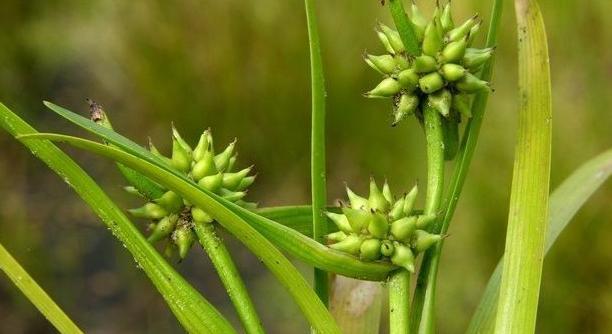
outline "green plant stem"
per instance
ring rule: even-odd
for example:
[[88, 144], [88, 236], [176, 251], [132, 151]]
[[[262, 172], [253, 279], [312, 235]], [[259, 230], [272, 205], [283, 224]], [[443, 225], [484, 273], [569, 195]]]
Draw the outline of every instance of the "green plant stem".
[[53, 325], [60, 333], [83, 333], [80, 329], [63, 311], [11, 255], [0, 243], [0, 268], [9, 278], [35, 306]]
[[[325, 92], [324, 77], [318, 30], [314, 4], [314, 0], [305, 0], [305, 4], [309, 41], [311, 69], [312, 118], [311, 133], [311, 181], [313, 226], [313, 239], [320, 243], [324, 243], [324, 237], [327, 233], [327, 224], [325, 215], [326, 197], [326, 167], [325, 128]], [[314, 272], [314, 287], [317, 294], [324, 304], [328, 306], [329, 294], [329, 282], [328, 273], [315, 267]]]
[[400, 269], [391, 275], [388, 285], [389, 295], [389, 312], [390, 334], [404, 334], [408, 333], [410, 326], [410, 285], [411, 273], [404, 269]]
[[[475, 151], [489, 95], [486, 90], [476, 95], [472, 108], [472, 117], [466, 126], [460, 149], [457, 156], [457, 160], [450, 183], [450, 189], [445, 201], [444, 217], [434, 225], [434, 232], [442, 234], [446, 233], [455, 211]], [[435, 293], [438, 270], [444, 239], [426, 252], [422, 262], [415, 291], [415, 300], [413, 304], [413, 321], [419, 321], [415, 317], [422, 313], [434, 315]], [[486, 43], [486, 47], [494, 47], [497, 41], [498, 29], [500, 25], [503, 6], [503, 0], [495, 0], [492, 9], [490, 24]], [[483, 68], [481, 75], [482, 80], [489, 81], [493, 74], [493, 57]], [[422, 304], [417, 304], [417, 299], [422, 299]], [[431, 322], [435, 320], [430, 317]]]
[[[424, 112], [424, 124], [427, 147], [427, 190], [424, 214], [438, 214], [442, 199], [444, 184], [444, 142], [441, 116], [438, 111], [431, 107], [426, 106]], [[435, 285], [429, 290], [424, 289], [427, 282], [420, 279], [429, 275], [428, 270], [433, 269], [428, 266], [421, 266], [418, 278], [416, 284], [416, 289], [414, 294], [411, 324], [411, 332], [428, 333], [433, 333], [435, 326], [434, 322], [435, 318], [434, 308], [423, 308], [422, 305], [430, 303], [433, 305], [435, 293]], [[423, 263], [427, 263], [431, 252], [426, 252], [423, 258]]]
[[544, 22], [537, 1], [533, 0], [515, 0], [518, 38], [519, 115], [518, 130], [506, 242], [495, 329], [495, 333], [534, 333], [535, 329], [547, 228], [550, 172], [551, 163], [552, 109], [551, 82], [546, 32]]
[[[436, 110], [427, 106], [424, 111], [424, 122], [427, 145], [428, 164], [427, 169], [427, 194], [424, 214], [435, 214], [440, 206], [443, 190], [444, 156], [443, 132], [440, 115]], [[410, 306], [410, 280], [411, 272], [401, 269], [391, 275], [389, 282], [390, 334], [402, 334], [409, 333], [411, 326], [415, 326], [414, 316], [411, 321]], [[406, 14], [401, 0], [389, 0], [390, 11], [407, 53], [411, 55], [418, 55], [420, 51], [413, 27]]]
[[444, 185], [444, 146], [442, 122], [440, 113], [432, 107], [426, 106], [424, 110], [424, 122], [427, 150], [427, 183], [426, 198], [424, 210], [425, 215], [433, 215], [437, 214], [441, 203]]
[[213, 223], [195, 223], [194, 230], [200, 243], [208, 255], [225, 287], [229, 297], [232, 301], [247, 334], [261, 334], [265, 333], [260, 320], [240, 274], [234, 263], [228, 250], [222, 240], [217, 234]]
[[419, 44], [412, 24], [409, 20], [403, 7], [402, 0], [389, 0], [389, 6], [392, 18], [397, 29], [408, 54], [415, 56], [419, 55], [420, 51]]

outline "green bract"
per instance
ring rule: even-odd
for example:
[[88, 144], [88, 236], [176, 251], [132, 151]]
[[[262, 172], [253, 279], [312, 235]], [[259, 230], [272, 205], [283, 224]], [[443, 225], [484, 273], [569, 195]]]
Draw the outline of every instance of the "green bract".
[[328, 212], [327, 216], [336, 224], [340, 231], [328, 234], [327, 238], [331, 243], [329, 247], [360, 257], [363, 261], [389, 261], [414, 273], [414, 257], [424, 251], [441, 239], [441, 235], [431, 234], [424, 230], [436, 217], [425, 215], [416, 215], [413, 209], [418, 192], [417, 185], [409, 193], [395, 200], [386, 181], [381, 191], [373, 179], [370, 180], [370, 196], [367, 199], [356, 194], [347, 187], [349, 205], [342, 208], [342, 214]]
[[444, 116], [446, 122], [456, 127], [462, 116], [470, 118], [469, 101], [472, 93], [489, 89], [489, 82], [480, 80], [476, 75], [493, 53], [493, 48], [478, 49], [469, 47], [482, 24], [476, 15], [458, 26], [454, 26], [449, 2], [442, 8], [436, 8], [432, 19], [428, 21], [413, 2], [410, 19], [419, 42], [420, 54], [413, 56], [408, 54], [398, 32], [383, 24], [379, 24], [376, 32], [388, 54], [378, 56], [366, 54], [364, 58], [367, 64], [385, 77], [376, 87], [364, 95], [370, 98], [393, 98], [393, 126], [409, 115], [414, 114], [421, 119], [425, 104], [430, 104]]

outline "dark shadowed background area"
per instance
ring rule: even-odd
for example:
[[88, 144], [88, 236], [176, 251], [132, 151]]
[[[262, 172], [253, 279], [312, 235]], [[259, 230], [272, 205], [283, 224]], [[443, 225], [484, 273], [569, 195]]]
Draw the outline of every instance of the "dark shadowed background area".
[[[41, 100], [49, 100], [85, 115], [89, 96], [106, 107], [117, 130], [143, 144], [149, 135], [160, 149], [169, 150], [171, 121], [192, 142], [206, 127], [212, 127], [217, 143], [227, 143], [238, 136], [241, 165], [255, 164], [259, 176], [248, 197], [264, 206], [309, 203], [309, 133], [310, 111], [308, 48], [302, 1], [258, 0], [195, 1], [1, 0], [0, 5], [0, 100], [41, 130], [83, 134], [42, 106]], [[58, 178], [10, 136], [0, 132], [0, 240], [79, 325], [90, 333], [182, 333], [169, 310], [127, 251], [118, 243], [85, 204]], [[387, 177], [395, 192], [407, 191], [416, 179], [425, 179], [422, 130], [413, 119], [391, 129], [389, 103], [360, 96], [380, 78], [361, 61], [362, 51], [382, 52], [372, 28], [378, 20], [390, 23], [388, 12], [375, 0], [317, 1], [328, 92], [328, 178], [330, 202], [343, 196], [343, 181], [363, 193], [369, 176]], [[447, 240], [439, 278], [438, 315], [440, 333], [458, 333], [464, 330], [488, 278], [503, 250], [512, 167], [517, 105], [515, 24], [511, 1], [507, 1], [498, 48], [492, 95], [470, 175]], [[555, 119], [552, 186], [556, 186], [583, 161], [612, 146], [612, 93], [612, 19], [612, 2], [605, 0], [577, 1], [542, 0], [550, 43]], [[560, 238], [545, 262], [537, 333], [612, 333], [612, 188], [609, 183], [593, 197]], [[232, 250], [270, 333], [293, 333], [306, 326], [295, 305], [270, 274], [244, 248], [228, 237]], [[4, 276], [0, 274], [0, 333], [49, 333], [55, 330]], [[207, 297], [236, 323], [236, 316], [206, 256], [196, 247], [187, 260], [175, 266]], [[117, 202], [127, 209], [140, 203], [121, 191], [122, 180], [110, 162], [79, 151], [67, 149], [100, 183]], [[454, 1], [456, 19], [463, 19], [478, 11], [488, 20], [490, 0]]]

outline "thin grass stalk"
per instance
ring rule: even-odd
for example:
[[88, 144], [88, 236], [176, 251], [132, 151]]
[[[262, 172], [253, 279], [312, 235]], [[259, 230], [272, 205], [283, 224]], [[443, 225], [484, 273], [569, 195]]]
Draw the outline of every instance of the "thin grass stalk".
[[[444, 184], [444, 142], [441, 116], [439, 112], [430, 106], [426, 106], [424, 110], [424, 124], [427, 146], [427, 190], [424, 214], [430, 215], [434, 215], [438, 214], [442, 199]], [[416, 313], [413, 305], [411, 323], [411, 332], [426, 333], [431, 333], [435, 332], [435, 308], [422, 308], [422, 314]], [[435, 284], [431, 290], [420, 289], [425, 292], [424, 300], [433, 300], [435, 293]], [[434, 269], [428, 266], [421, 266], [419, 274], [419, 280], [422, 272], [424, 277], [428, 277], [428, 270]], [[413, 304], [422, 305], [417, 297], [422, 297], [415, 293]], [[417, 280], [416, 284], [417, 288], [422, 287], [425, 282]], [[423, 262], [427, 262], [427, 253], [425, 253]]]
[[260, 320], [253, 303], [239, 272], [227, 248], [221, 238], [217, 233], [214, 223], [195, 223], [194, 228], [198, 240], [213, 264], [225, 288], [227, 293], [235, 308], [241, 322], [247, 334], [261, 334], [265, 333]]
[[[311, 69], [311, 92], [312, 96], [311, 129], [311, 181], [313, 229], [313, 239], [320, 243], [324, 243], [324, 237], [327, 233], [327, 223], [325, 215], [325, 209], [327, 200], [326, 187], [326, 165], [325, 130], [325, 94], [324, 76], [315, 8], [313, 0], [305, 0], [305, 4], [309, 41]], [[317, 294], [324, 304], [328, 306], [329, 294], [329, 275], [326, 271], [314, 268], [314, 286]]]
[[388, 282], [389, 302], [389, 334], [407, 334], [410, 328], [410, 289], [411, 273], [404, 269], [400, 269], [393, 273]]

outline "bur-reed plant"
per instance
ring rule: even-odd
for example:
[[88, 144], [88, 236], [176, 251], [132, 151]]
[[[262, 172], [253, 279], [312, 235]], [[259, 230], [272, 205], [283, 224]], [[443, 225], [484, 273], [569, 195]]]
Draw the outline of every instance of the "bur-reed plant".
[[[246, 191], [256, 182], [252, 166], [241, 166], [236, 156], [236, 141], [216, 152], [211, 129], [205, 129], [195, 145], [188, 144], [174, 127], [171, 132], [172, 152], [166, 157], [149, 142], [148, 150], [114, 131], [109, 118], [115, 114], [90, 100], [90, 117], [84, 117], [47, 101], [45, 105], [60, 116], [100, 138], [96, 141], [62, 134], [40, 133], [0, 103], [0, 125], [74, 189], [134, 258], [188, 333], [232, 333], [238, 330], [173, 268], [172, 262], [185, 258], [193, 246], [199, 244], [212, 262], [233, 303], [245, 333], [265, 332], [242, 278], [217, 230], [224, 229], [240, 241], [262, 262], [289, 293], [316, 333], [376, 333], [380, 322], [382, 294], [374, 294], [377, 306], [353, 319], [341, 310], [330, 313], [330, 281], [330, 275], [382, 283], [388, 290], [390, 333], [436, 333], [435, 299], [438, 268], [444, 239], [456, 208], [477, 143], [491, 87], [494, 54], [504, 1], [493, 1], [488, 24], [476, 15], [457, 24], [450, 3], [437, 3], [433, 14], [425, 15], [413, 1], [407, 13], [401, 0], [386, 0], [396, 29], [381, 23], [374, 30], [385, 52], [378, 55], [364, 54], [364, 61], [383, 77], [365, 97], [387, 99], [395, 132], [412, 116], [425, 130], [427, 182], [394, 193], [388, 181], [380, 183], [371, 178], [368, 196], [360, 196], [347, 186], [347, 200], [328, 207], [325, 162], [325, 83], [314, 0], [305, 0], [311, 64], [312, 100], [311, 165], [312, 204], [306, 205], [258, 208]], [[519, 53], [519, 123], [505, 255], [493, 274], [467, 333], [534, 333], [543, 256], [582, 205], [612, 172], [612, 151], [607, 151], [583, 165], [549, 196], [552, 115], [548, 51], [542, 15], [535, 0], [515, 0]], [[143, 199], [143, 207], [129, 210], [109, 198], [98, 184], [53, 142], [61, 142], [115, 161], [127, 184], [126, 191]], [[78, 333], [82, 331], [0, 244], [0, 267], [22, 292], [61, 333]], [[286, 254], [314, 267], [313, 287], [286, 256]], [[488, 26], [486, 45], [473, 45], [476, 34]], [[147, 220], [146, 228], [139, 228], [130, 218]], [[426, 201], [423, 209], [414, 206], [421, 193]], [[372, 291], [372, 284], [355, 284], [356, 288]], [[417, 277], [414, 292], [410, 284], [413, 275]]]

